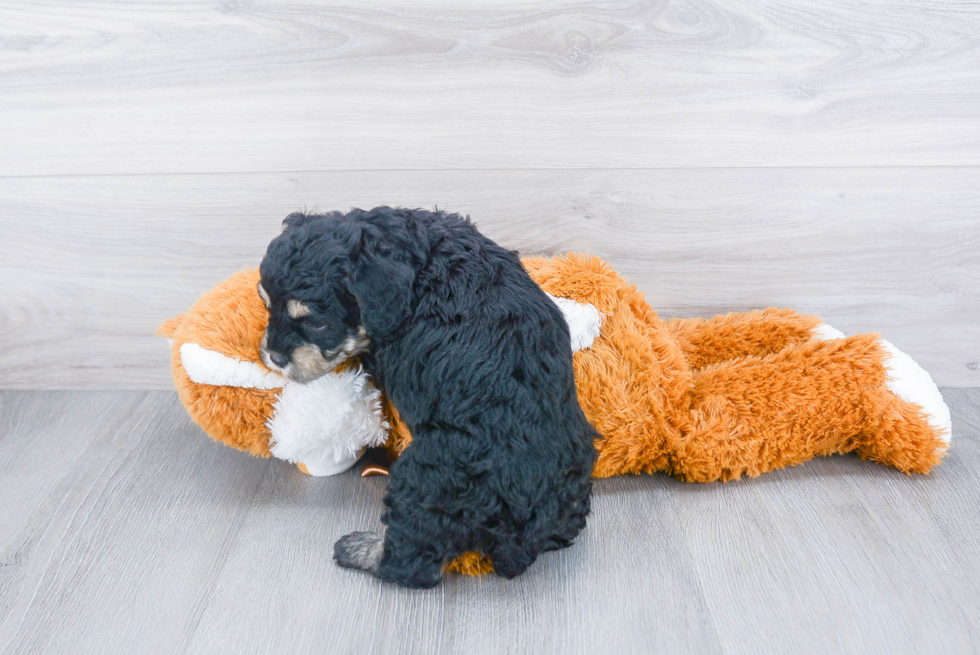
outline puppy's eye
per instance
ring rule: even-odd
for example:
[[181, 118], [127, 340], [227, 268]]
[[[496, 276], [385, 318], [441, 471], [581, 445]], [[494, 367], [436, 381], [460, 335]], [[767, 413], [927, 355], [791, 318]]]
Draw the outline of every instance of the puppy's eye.
[[307, 322], [306, 325], [306, 329], [311, 332], [317, 333], [321, 333], [327, 330], [330, 324], [324, 323], [323, 324]]

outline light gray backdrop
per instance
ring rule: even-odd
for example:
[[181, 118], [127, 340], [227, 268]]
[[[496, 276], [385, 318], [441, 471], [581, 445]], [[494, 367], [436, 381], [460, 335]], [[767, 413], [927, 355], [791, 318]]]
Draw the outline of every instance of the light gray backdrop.
[[775, 305], [818, 313], [844, 332], [879, 331], [919, 360], [943, 386], [980, 386], [980, 10], [973, 4], [885, 2], [624, 2], [595, 4], [548, 2], [359, 2], [348, 8], [329, 3], [99, 2], [6, 0], [0, 8], [0, 347], [4, 357], [0, 388], [170, 388], [166, 348], [152, 330], [230, 272], [257, 262], [284, 215], [297, 209], [399, 204], [466, 212], [492, 237], [527, 254], [585, 250], [604, 256], [639, 285], [655, 308], [668, 315], [703, 315]]

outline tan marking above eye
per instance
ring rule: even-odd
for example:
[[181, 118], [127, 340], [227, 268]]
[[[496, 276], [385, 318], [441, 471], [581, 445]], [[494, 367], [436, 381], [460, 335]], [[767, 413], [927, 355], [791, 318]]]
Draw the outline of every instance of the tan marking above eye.
[[311, 313], [309, 306], [296, 299], [291, 299], [287, 301], [287, 311], [289, 316], [294, 319], [309, 316]]
[[257, 288], [259, 295], [268, 310], [271, 306], [271, 300], [261, 283], [259, 283]]

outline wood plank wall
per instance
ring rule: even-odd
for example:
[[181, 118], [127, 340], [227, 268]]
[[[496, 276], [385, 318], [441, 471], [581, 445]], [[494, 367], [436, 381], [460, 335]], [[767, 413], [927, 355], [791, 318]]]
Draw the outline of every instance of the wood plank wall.
[[528, 254], [587, 250], [606, 258], [637, 283], [663, 315], [701, 315], [775, 305], [816, 313], [846, 332], [879, 331], [919, 360], [943, 386], [980, 385], [980, 4], [878, 0], [579, 2], [270, 2], [6, 0], [0, 7], [0, 354], [0, 388], [169, 388], [166, 345], [152, 330], [224, 276], [258, 261], [284, 215], [299, 208], [334, 209], [383, 203], [442, 208], [469, 214], [490, 237]]

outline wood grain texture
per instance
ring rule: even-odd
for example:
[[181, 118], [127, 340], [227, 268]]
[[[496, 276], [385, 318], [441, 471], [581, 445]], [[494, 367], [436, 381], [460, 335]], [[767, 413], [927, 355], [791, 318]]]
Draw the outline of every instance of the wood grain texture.
[[[545, 555], [525, 574], [511, 582], [495, 576], [478, 580], [452, 576], [430, 593], [395, 588], [339, 568], [329, 558], [332, 542], [353, 529], [380, 529], [379, 517], [385, 480], [357, 478], [356, 473], [313, 481], [291, 473], [288, 478], [268, 477], [229, 557], [229, 563], [191, 643], [190, 653], [235, 652], [321, 652], [329, 646], [340, 652], [478, 653], [609, 652], [634, 648], [639, 637], [651, 647], [668, 652], [679, 634], [686, 634], [692, 652], [721, 652], [698, 588], [668, 496], [664, 480], [621, 479], [602, 484], [596, 491], [590, 527], [574, 547], [563, 553]], [[644, 602], [655, 579], [659, 597], [671, 600], [665, 604]], [[635, 567], [644, 572], [635, 579], [620, 574]], [[571, 626], [597, 625], [594, 632], [576, 632]], [[296, 630], [269, 630], [269, 626], [303, 626]], [[257, 568], [255, 562], [277, 562], [273, 566]], [[269, 594], [270, 589], [289, 591]]]
[[[85, 396], [68, 392], [57, 392], [46, 396], [18, 393], [0, 394], [0, 512], [0, 543], [6, 543], [39, 508], [39, 504], [53, 491], [100, 434], [116, 430], [121, 422], [138, 407], [142, 393], [98, 393]], [[5, 563], [18, 559], [16, 554]]]
[[[27, 438], [30, 446], [20, 450], [21, 471], [28, 466], [43, 469], [64, 451], [74, 451], [72, 466], [53, 487], [45, 482], [46, 472], [3, 480], [4, 492], [31, 499], [26, 520], [2, 526], [0, 536], [0, 653], [174, 653], [194, 628], [217, 572], [222, 568], [230, 543], [269, 462], [222, 451], [189, 422], [174, 394], [118, 393], [114, 394], [5, 395], [3, 410], [11, 412], [11, 428], [0, 435], [0, 446], [6, 451]], [[91, 421], [79, 404], [106, 413], [102, 421]], [[74, 443], [79, 434], [85, 448]]]
[[980, 168], [894, 169], [722, 169], [696, 170], [371, 172], [25, 178], [4, 180], [0, 195], [0, 274], [8, 283], [0, 286], [0, 347], [8, 363], [0, 372], [0, 388], [170, 388], [168, 349], [153, 333], [158, 323], [184, 310], [215, 283], [244, 266], [257, 265], [284, 215], [301, 207], [343, 208], [387, 203], [447, 209], [471, 214], [480, 228], [498, 242], [531, 255], [585, 250], [603, 257], [644, 292], [652, 306], [665, 315], [694, 316], [779, 305], [818, 315], [846, 333], [880, 332], [919, 361], [942, 386], [980, 386], [980, 219]]
[[434, 591], [407, 591], [337, 567], [329, 560], [333, 540], [350, 530], [377, 528], [385, 480], [359, 478], [355, 470], [326, 480], [307, 478], [286, 463], [252, 458], [208, 440], [190, 421], [172, 392], [0, 392], [0, 462], [15, 461], [17, 471], [35, 464], [38, 475], [0, 475], [0, 494], [24, 506], [0, 524], [0, 653], [266, 653], [270, 652], [537, 653], [661, 652], [666, 653], [973, 653], [980, 638], [980, 401], [980, 389], [946, 389], [955, 435], [950, 456], [929, 476], [908, 476], [849, 456], [827, 458], [751, 480], [691, 486], [657, 474], [597, 481], [591, 522], [572, 549], [547, 554], [518, 579], [449, 577]]
[[220, 2], [188, 0], [177, 4], [126, 0], [6, 0], [0, 8], [0, 175], [368, 170], [703, 167], [980, 165], [980, 7], [974, 2], [809, 0], [777, 4], [763, 0], [660, 0], [637, 2], [379, 2]]
[[331, 564], [332, 542], [350, 530], [377, 527], [385, 481], [355, 475], [311, 480], [283, 462], [253, 459], [207, 440], [170, 393], [132, 390], [170, 387], [166, 348], [153, 329], [232, 271], [257, 263], [284, 214], [304, 206], [331, 209], [387, 203], [469, 212], [489, 236], [528, 255], [585, 249], [608, 259], [665, 315], [703, 315], [775, 305], [818, 314], [846, 333], [881, 331], [947, 386], [980, 387], [980, 9], [976, 2], [697, 0], [586, 3], [535, 0], [326, 2], [89, 0], [4, 0], [0, 13], [0, 389], [125, 389], [130, 391], [0, 392], [0, 654], [354, 652], [445, 653], [975, 653], [980, 631], [980, 389], [944, 389], [953, 411], [953, 452], [930, 477], [909, 477], [851, 457], [831, 458], [735, 484], [688, 485], [657, 475], [598, 481], [590, 523], [574, 548], [546, 555], [517, 580], [451, 578], [429, 593], [400, 590]]

